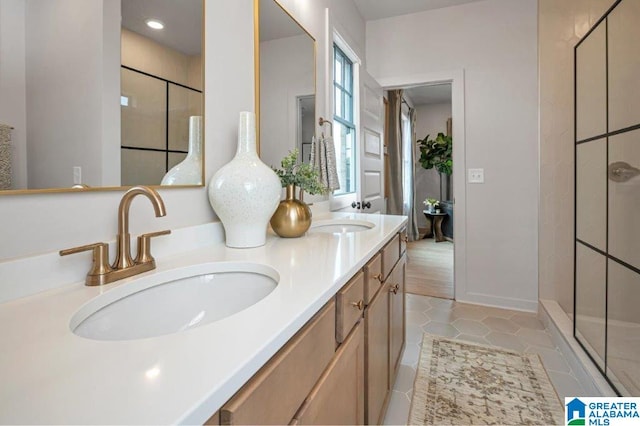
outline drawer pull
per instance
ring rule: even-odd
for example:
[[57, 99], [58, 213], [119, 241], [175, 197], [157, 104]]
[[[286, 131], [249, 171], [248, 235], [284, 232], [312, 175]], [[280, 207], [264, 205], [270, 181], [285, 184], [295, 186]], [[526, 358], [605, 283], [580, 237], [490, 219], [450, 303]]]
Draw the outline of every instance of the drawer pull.
[[406, 243], [409, 242], [409, 239], [407, 235], [402, 235], [401, 237], [402, 241]]
[[362, 300], [357, 301], [359, 302], [351, 302], [351, 305], [355, 307], [359, 310], [362, 311], [364, 308], [364, 301]]
[[389, 291], [393, 293], [393, 294], [397, 294], [399, 289], [399, 284], [393, 284], [395, 285], [391, 285]]
[[374, 274], [373, 278], [378, 280], [381, 284], [383, 281], [383, 277], [382, 273], [379, 273], [375, 275]]

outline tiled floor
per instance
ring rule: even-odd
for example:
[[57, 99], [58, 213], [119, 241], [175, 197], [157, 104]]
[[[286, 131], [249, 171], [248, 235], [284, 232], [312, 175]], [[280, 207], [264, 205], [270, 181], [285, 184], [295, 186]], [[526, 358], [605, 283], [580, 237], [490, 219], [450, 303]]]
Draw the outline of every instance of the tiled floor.
[[413, 386], [423, 333], [427, 332], [432, 334], [501, 347], [524, 352], [538, 353], [561, 400], [566, 396], [577, 396], [586, 394], [558, 349], [554, 346], [549, 333], [538, 319], [535, 314], [460, 303], [450, 300], [407, 294], [406, 298], [407, 314], [407, 341], [400, 368], [394, 387], [384, 423], [398, 425], [407, 423]]

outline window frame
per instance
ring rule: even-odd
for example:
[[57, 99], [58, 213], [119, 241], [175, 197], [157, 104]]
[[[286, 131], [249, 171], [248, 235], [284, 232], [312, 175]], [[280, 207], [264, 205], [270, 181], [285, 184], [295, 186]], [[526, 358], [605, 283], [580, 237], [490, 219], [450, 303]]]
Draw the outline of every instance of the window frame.
[[[350, 166], [349, 174], [349, 178], [354, 177], [347, 182], [341, 182], [341, 185], [348, 185], [350, 190], [348, 192], [341, 187], [340, 192], [334, 192], [334, 197], [348, 196], [352, 196], [357, 193], [358, 169], [357, 165], [358, 139], [356, 112], [357, 107], [356, 98], [356, 81], [354, 69], [357, 64], [334, 40], [333, 47], [334, 51], [332, 64], [333, 74], [333, 93], [334, 97], [333, 114], [332, 113], [334, 123], [338, 123], [353, 132], [352, 157], [353, 160]], [[341, 64], [341, 75], [337, 77], [336, 73], [338, 60]], [[340, 116], [337, 111], [341, 112]], [[338, 92], [340, 95], [338, 99]]]

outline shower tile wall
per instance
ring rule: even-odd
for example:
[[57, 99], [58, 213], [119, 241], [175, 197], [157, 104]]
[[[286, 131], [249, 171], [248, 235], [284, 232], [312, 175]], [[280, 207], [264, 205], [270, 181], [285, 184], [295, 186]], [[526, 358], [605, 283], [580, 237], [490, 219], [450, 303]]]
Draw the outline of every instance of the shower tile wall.
[[640, 46], [637, 42], [640, 37], [640, 2], [633, 0], [621, 0], [609, 14], [576, 48], [576, 149], [576, 213], [575, 336], [599, 368], [622, 395], [640, 396], [640, 277], [640, 176], [635, 175], [640, 164]]
[[576, 44], [610, 7], [616, 0], [538, 0], [539, 21], [538, 41], [539, 55], [540, 125], [540, 171], [539, 284], [540, 298], [557, 301], [567, 313], [573, 313], [574, 247], [574, 210], [568, 201], [574, 199], [574, 48]]

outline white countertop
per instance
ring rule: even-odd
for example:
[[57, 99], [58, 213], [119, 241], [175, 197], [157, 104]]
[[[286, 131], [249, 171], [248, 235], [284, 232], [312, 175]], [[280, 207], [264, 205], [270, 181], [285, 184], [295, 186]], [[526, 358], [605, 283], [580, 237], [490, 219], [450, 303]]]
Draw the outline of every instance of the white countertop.
[[82, 338], [72, 333], [69, 326], [71, 318], [83, 304], [100, 295], [140, 277], [133, 277], [99, 288], [86, 286], [81, 282], [0, 304], [0, 423], [79, 424], [140, 424], [203, 423], [223, 404], [383, 246], [406, 222], [406, 217], [345, 213], [313, 216], [315, 220], [347, 217], [372, 222], [377, 226], [367, 231], [341, 234], [310, 233], [298, 239], [282, 239], [270, 233], [265, 246], [252, 249], [230, 249], [220, 243], [157, 261], [158, 267], [145, 275], [201, 263], [227, 261], [260, 263], [273, 267], [280, 275], [279, 283], [274, 291], [255, 305], [224, 319], [183, 332], [145, 339], [122, 341], [101, 341]]

